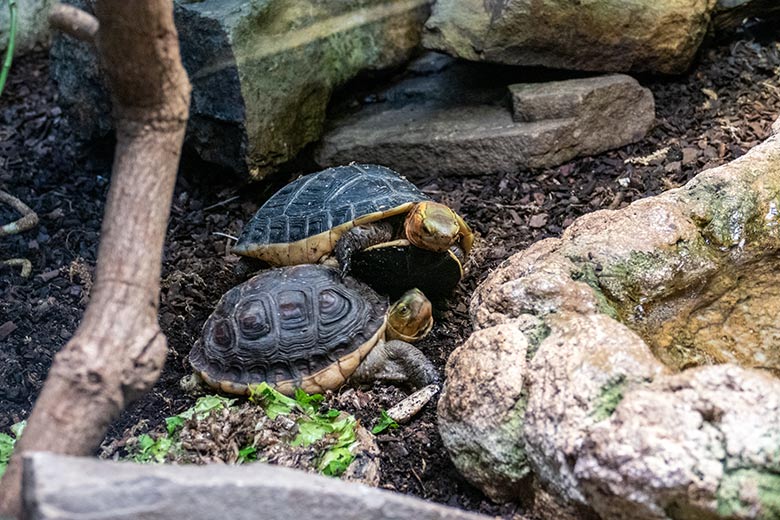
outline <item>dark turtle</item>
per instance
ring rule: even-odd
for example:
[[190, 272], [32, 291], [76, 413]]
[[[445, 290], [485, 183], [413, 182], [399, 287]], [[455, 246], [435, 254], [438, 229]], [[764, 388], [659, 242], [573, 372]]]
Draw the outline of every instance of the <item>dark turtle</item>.
[[418, 349], [407, 342], [419, 339], [429, 332], [432, 325], [431, 306], [426, 297], [416, 289], [408, 292], [388, 310], [387, 302], [367, 285], [351, 277], [342, 277], [337, 269], [321, 265], [302, 265], [267, 270], [228, 291], [220, 300], [215, 310], [204, 325], [201, 338], [192, 348], [189, 360], [196, 373], [210, 385], [230, 393], [249, 394], [252, 386], [265, 381], [289, 396], [299, 387], [309, 393], [338, 388], [350, 377], [358, 381], [379, 380], [410, 384], [419, 388], [438, 380], [434, 367]]
[[[410, 182], [389, 168], [377, 165], [353, 164], [328, 169], [299, 178], [272, 196], [257, 212], [243, 230], [232, 251], [242, 255], [260, 259], [272, 265], [290, 265], [319, 262], [333, 254], [346, 274], [350, 269], [353, 253], [374, 246], [402, 239], [417, 247], [438, 254], [436, 262], [450, 262], [452, 271], [462, 272], [461, 260], [469, 253], [473, 243], [473, 234], [464, 220], [448, 207], [432, 201]], [[396, 272], [375, 269], [371, 275], [386, 276], [403, 285], [405, 279]], [[438, 271], [432, 270], [424, 279], [434, 278]], [[460, 277], [446, 290], [452, 289]]]

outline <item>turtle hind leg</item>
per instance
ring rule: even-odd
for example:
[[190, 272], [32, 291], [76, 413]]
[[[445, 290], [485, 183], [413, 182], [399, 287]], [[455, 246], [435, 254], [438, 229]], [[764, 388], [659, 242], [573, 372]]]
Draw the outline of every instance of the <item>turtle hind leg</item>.
[[421, 388], [430, 384], [439, 384], [439, 376], [431, 361], [418, 349], [411, 344], [398, 340], [393, 340], [386, 342], [381, 342], [373, 348], [351, 376], [351, 381], [358, 383], [365, 383], [373, 381], [380, 381], [411, 386], [415, 388]]
[[374, 223], [357, 226], [352, 228], [340, 237], [335, 246], [335, 256], [341, 268], [342, 276], [349, 273], [351, 265], [351, 258], [353, 253], [364, 249], [374, 245], [389, 241], [392, 237], [393, 233], [393, 226], [388, 222], [374, 222]]

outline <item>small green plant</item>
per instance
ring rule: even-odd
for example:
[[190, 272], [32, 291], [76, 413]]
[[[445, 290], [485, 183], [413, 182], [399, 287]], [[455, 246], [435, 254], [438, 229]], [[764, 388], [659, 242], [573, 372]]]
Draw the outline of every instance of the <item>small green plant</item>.
[[4, 473], [7, 465], [13, 453], [14, 448], [17, 441], [20, 437], [26, 425], [26, 421], [22, 421], [11, 426], [11, 431], [13, 436], [4, 433], [0, 433], [0, 478]]
[[372, 429], [372, 433], [377, 434], [382, 432], [388, 429], [388, 428], [395, 429], [399, 427], [398, 423], [391, 417], [387, 413], [385, 410], [381, 410], [381, 414], [379, 420], [376, 425]]

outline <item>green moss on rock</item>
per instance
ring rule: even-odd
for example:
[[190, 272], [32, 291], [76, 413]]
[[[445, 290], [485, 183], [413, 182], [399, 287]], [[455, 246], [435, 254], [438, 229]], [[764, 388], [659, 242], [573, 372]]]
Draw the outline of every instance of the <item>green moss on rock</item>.
[[612, 415], [623, 398], [625, 389], [627, 382], [624, 376], [621, 375], [612, 381], [603, 386], [599, 395], [596, 399], [593, 407], [591, 411], [591, 416], [598, 422], [607, 419]]
[[759, 520], [780, 519], [780, 474], [753, 469], [739, 469], [726, 474], [721, 482], [717, 492], [717, 512], [724, 517], [736, 517], [755, 518]]

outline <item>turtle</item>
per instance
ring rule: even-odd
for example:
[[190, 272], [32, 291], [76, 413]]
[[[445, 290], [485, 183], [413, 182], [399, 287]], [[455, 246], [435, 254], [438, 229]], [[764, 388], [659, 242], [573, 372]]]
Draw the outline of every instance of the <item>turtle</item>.
[[[400, 284], [403, 290], [408, 277], [386, 268], [398, 262], [385, 262], [381, 270], [374, 258], [383, 259], [385, 245], [395, 244], [394, 254], [419, 248], [432, 253], [428, 263], [418, 265], [415, 272], [434, 289], [451, 290], [463, 276], [463, 260], [472, 248], [474, 236], [469, 226], [455, 211], [423, 194], [416, 186], [389, 168], [379, 165], [354, 163], [346, 166], [333, 167], [301, 177], [284, 187], [265, 202], [243, 229], [233, 249], [236, 254], [258, 259], [275, 266], [315, 263], [335, 257], [344, 274], [349, 273], [354, 253], [374, 246], [375, 253], [368, 258], [370, 276], [362, 278], [367, 281], [380, 276], [389, 284]], [[456, 273], [440, 281], [441, 269], [429, 267], [438, 264], [448, 265], [447, 273]], [[400, 254], [400, 262], [408, 261], [410, 257]], [[399, 247], [398, 240], [405, 242]]]
[[265, 382], [285, 395], [293, 395], [297, 387], [311, 394], [340, 387], [349, 378], [359, 383], [377, 380], [409, 385], [416, 388], [439, 383], [436, 369], [420, 350], [409, 343], [423, 338], [433, 326], [431, 303], [420, 290], [412, 289], [390, 307], [386, 298], [352, 276], [343, 277], [338, 268], [314, 264], [267, 269], [231, 289], [222, 296], [214, 311], [204, 324], [201, 336], [191, 349], [189, 361], [195, 373], [209, 385], [228, 393], [248, 395], [254, 386]]

